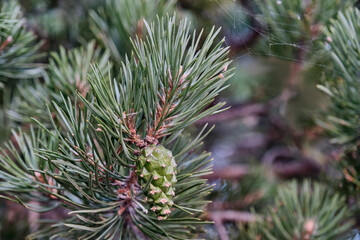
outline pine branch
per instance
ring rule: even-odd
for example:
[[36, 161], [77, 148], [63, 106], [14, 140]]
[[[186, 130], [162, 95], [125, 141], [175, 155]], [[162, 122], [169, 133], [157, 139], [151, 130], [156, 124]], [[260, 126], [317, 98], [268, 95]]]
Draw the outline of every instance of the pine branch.
[[[31, 149], [31, 154], [18, 155], [15, 162], [22, 163], [23, 167], [15, 172], [8, 166], [1, 173], [0, 178], [4, 179], [3, 184], [14, 188], [3, 194], [5, 198], [20, 202], [27, 206], [31, 196], [13, 194], [19, 191], [20, 182], [29, 178], [37, 184], [31, 184], [27, 192], [50, 200], [71, 211], [69, 218], [29, 237], [34, 238], [49, 237], [63, 239], [145, 239], [186, 239], [193, 238], [198, 229], [197, 225], [204, 224], [198, 217], [207, 202], [205, 198], [212, 189], [201, 177], [211, 172], [210, 154], [201, 151], [201, 143], [207, 133], [204, 128], [194, 140], [182, 134], [184, 128], [201, 118], [220, 111], [222, 103], [203, 110], [223, 88], [225, 81], [230, 77], [227, 57], [228, 49], [221, 47], [222, 43], [213, 43], [217, 32], [212, 32], [201, 47], [195, 33], [189, 34], [190, 27], [186, 20], [181, 21], [178, 26], [174, 18], [158, 19], [157, 24], [145, 25], [149, 33], [144, 40], [134, 39], [134, 54], [122, 64], [120, 75], [113, 79], [108, 70], [97, 66], [89, 76], [90, 92], [86, 97], [79, 91], [77, 100], [71, 95], [66, 96], [68, 89], [78, 89], [78, 81], [62, 82], [78, 70], [69, 68], [74, 58], [71, 53], [67, 61], [64, 53], [59, 57], [55, 55], [49, 71], [49, 80], [70, 87], [65, 89], [60, 102], [55, 98], [46, 110], [51, 126], [39, 119], [33, 118], [45, 134], [42, 141], [30, 143], [28, 148], [20, 146], [19, 153]], [[6, 166], [10, 161], [6, 154], [0, 160]]]
[[47, 41], [46, 42], [43, 47], [48, 51], [57, 49], [60, 44], [68, 46], [77, 46], [85, 41], [89, 41], [94, 37], [90, 31], [88, 14], [91, 9], [95, 9], [100, 6], [104, 5], [104, 1], [92, 0], [81, 0], [75, 1], [69, 0], [55, 1], [39, 0], [37, 1], [21, 1], [21, 3], [27, 18], [29, 27], [39, 36]]
[[278, 189], [278, 194], [275, 200], [275, 206], [271, 208], [266, 216], [264, 216], [263, 220], [259, 219], [255, 224], [251, 225], [249, 239], [300, 239], [304, 240], [309, 239], [335, 239], [340, 236], [349, 231], [353, 223], [349, 220], [350, 212], [346, 205], [344, 198], [330, 190], [325, 186], [315, 183], [313, 184], [307, 181], [300, 185], [295, 181]]
[[330, 56], [335, 69], [335, 73], [332, 78], [325, 79], [327, 80], [317, 87], [324, 92], [330, 97], [331, 103], [327, 111], [323, 113], [323, 117], [317, 122], [330, 133], [332, 142], [339, 145], [341, 149], [338, 159], [337, 165], [343, 174], [341, 189], [345, 191], [348, 196], [358, 196], [358, 189], [360, 185], [359, 172], [359, 165], [357, 160], [359, 155], [359, 135], [358, 131], [360, 123], [358, 115], [358, 109], [360, 105], [358, 80], [360, 49], [359, 45], [360, 27], [359, 21], [360, 19], [360, 13], [358, 9], [354, 8], [350, 8], [345, 11], [339, 13], [336, 19], [332, 20], [328, 27], [323, 29], [326, 39], [323, 46]]
[[312, 42], [319, 36], [321, 27], [336, 15], [337, 11], [352, 5], [355, 1], [351, 0], [340, 1], [334, 0], [324, 0], [306, 1], [298, 0], [276, 1], [270, 0], [260, 1], [256, 1], [262, 13], [258, 20], [261, 23], [269, 36], [265, 37], [260, 44], [260, 48], [264, 54], [276, 57], [284, 58], [299, 59], [301, 63], [305, 58], [299, 58], [299, 53], [305, 50], [305, 54], [309, 57], [319, 57], [317, 56], [310, 56], [312, 51], [316, 45]]
[[318, 88], [330, 96], [332, 104], [327, 112], [326, 118], [319, 121], [320, 125], [331, 133], [333, 137], [332, 142], [339, 144], [350, 144], [357, 143], [359, 138], [358, 129], [360, 124], [358, 114], [358, 106], [360, 106], [360, 100], [359, 95], [360, 89], [357, 82], [359, 70], [359, 53], [360, 49], [359, 45], [360, 27], [359, 21], [360, 19], [360, 12], [354, 8], [350, 8], [343, 12], [340, 12], [337, 18], [332, 21], [327, 28], [323, 28], [327, 39], [323, 46], [327, 50], [331, 57], [336, 70], [335, 75], [335, 79], [327, 79], [323, 86], [320, 85]]
[[[152, 144], [157, 144], [158, 140], [165, 137], [178, 134], [187, 126], [206, 116], [219, 112], [224, 103], [219, 103], [203, 111], [202, 110], [211, 103], [220, 91], [224, 89], [223, 84], [230, 77], [227, 70], [229, 62], [226, 58], [228, 48], [221, 48], [222, 41], [215, 45], [214, 40], [219, 31], [212, 31], [205, 41], [200, 51], [196, 51], [201, 37], [195, 38], [195, 31], [192, 37], [189, 33], [190, 29], [186, 21], [181, 21], [178, 28], [175, 27], [175, 18], [168, 19], [169, 25], [165, 25], [164, 20], [158, 20], [156, 26], [145, 23], [149, 35], [143, 41], [137, 38], [134, 42], [134, 56], [122, 65], [121, 82], [112, 81], [95, 69], [95, 78], [90, 81], [95, 97], [100, 100], [93, 102], [82, 98], [86, 106], [92, 110], [100, 122], [100, 126], [112, 129], [113, 133], [123, 128], [127, 136], [126, 141], [134, 143], [139, 147], [145, 147]], [[147, 131], [138, 132], [140, 128]], [[128, 146], [123, 146], [125, 152]]]
[[47, 70], [44, 74], [44, 83], [35, 79], [35, 84], [32, 82], [27, 82], [21, 83], [17, 89], [17, 93], [12, 101], [11, 108], [8, 112], [9, 117], [18, 124], [27, 124], [32, 123], [31, 117], [36, 119], [46, 126], [52, 125], [47, 115], [47, 106], [50, 106], [50, 111], [55, 115], [55, 109], [51, 107], [51, 100], [55, 102], [59, 105], [62, 105], [62, 97], [58, 94], [61, 92], [65, 98], [69, 97], [74, 104], [78, 92], [85, 97], [89, 92], [89, 84], [87, 79], [89, 74], [92, 75], [91, 70], [91, 64], [96, 64], [105, 75], [110, 70], [112, 65], [109, 61], [110, 53], [95, 46], [95, 42], [93, 41], [85, 46], [68, 51], [61, 47], [59, 53], [54, 52], [50, 53], [51, 56]]
[[243, 223], [247, 223], [256, 221], [256, 217], [260, 217], [259, 216], [255, 216], [251, 213], [247, 212], [234, 211], [229, 210], [225, 211], [215, 211], [210, 214], [210, 218], [214, 221], [215, 221], [215, 226], [217, 230], [221, 240], [229, 240], [229, 237], [226, 229], [224, 225], [225, 220], [226, 221], [230, 221]]
[[1, 2], [0, 19], [0, 80], [4, 81], [10, 78], [15, 79], [33, 78], [39, 76], [43, 70], [43, 65], [34, 62], [42, 56], [42, 55], [38, 53], [42, 42], [36, 43], [36, 36], [32, 32], [25, 30], [25, 20], [22, 16], [19, 4], [15, 1]]
[[156, 16], [164, 16], [168, 13], [172, 14], [175, 9], [175, 1], [171, 0], [126, 0], [120, 1], [110, 0], [106, 0], [105, 6], [100, 8], [96, 11], [90, 11], [91, 21], [91, 28], [93, 33], [104, 46], [109, 49], [112, 55], [112, 59], [116, 64], [120, 64], [124, 59], [125, 55], [131, 53], [127, 51], [132, 48], [131, 39], [136, 36], [140, 38], [146, 33], [146, 31], [143, 20], [144, 19], [150, 22], [156, 20]]
[[[0, 192], [6, 194], [0, 196], [1, 197], [21, 204], [28, 209], [41, 212], [50, 210], [59, 205], [55, 202], [49, 201], [52, 191], [58, 191], [56, 186], [51, 183], [53, 183], [53, 179], [46, 177], [46, 171], [51, 170], [51, 167], [42, 159], [38, 158], [33, 148], [39, 147], [43, 144], [45, 144], [51, 149], [56, 149], [57, 143], [55, 139], [46, 137], [43, 131], [36, 132], [31, 129], [28, 135], [26, 135], [20, 131], [17, 132], [13, 131], [14, 141], [15, 143], [10, 142], [1, 150], [0, 187]], [[44, 205], [42, 206], [35, 206], [29, 203], [34, 200]], [[42, 195], [36, 194], [35, 189], [44, 189], [44, 194]]]

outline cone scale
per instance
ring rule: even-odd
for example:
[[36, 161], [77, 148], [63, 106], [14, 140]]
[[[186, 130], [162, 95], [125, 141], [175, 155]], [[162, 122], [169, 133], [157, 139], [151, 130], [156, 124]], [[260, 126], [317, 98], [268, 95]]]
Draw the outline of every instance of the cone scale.
[[174, 204], [172, 200], [175, 195], [175, 190], [174, 186], [177, 181], [176, 176], [176, 163], [171, 151], [160, 145], [156, 146], [152, 145], [144, 149], [143, 149], [137, 163], [137, 173], [141, 186], [144, 188], [152, 176], [152, 180], [144, 193], [146, 197], [145, 199], [148, 203], [151, 211], [155, 212], [159, 220], [165, 219], [171, 212], [171, 208]]

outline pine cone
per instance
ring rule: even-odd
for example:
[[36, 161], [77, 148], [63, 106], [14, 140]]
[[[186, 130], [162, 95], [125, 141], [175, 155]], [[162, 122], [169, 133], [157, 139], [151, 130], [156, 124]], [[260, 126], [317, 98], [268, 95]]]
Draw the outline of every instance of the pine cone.
[[152, 175], [153, 177], [145, 193], [146, 199], [150, 206], [150, 209], [156, 213], [159, 220], [165, 219], [171, 212], [171, 208], [174, 204], [172, 200], [173, 196], [175, 195], [174, 186], [177, 181], [176, 178], [176, 166], [177, 166], [171, 151], [160, 145], [156, 146], [152, 145], [143, 150], [137, 164], [137, 173], [142, 187], [144, 187]]

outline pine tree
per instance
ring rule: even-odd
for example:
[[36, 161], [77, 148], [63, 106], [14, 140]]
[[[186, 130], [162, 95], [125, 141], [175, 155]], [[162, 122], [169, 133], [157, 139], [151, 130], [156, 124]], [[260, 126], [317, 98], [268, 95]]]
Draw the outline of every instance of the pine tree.
[[[320, 125], [327, 129], [332, 138], [332, 143], [336, 145], [339, 149], [338, 165], [342, 172], [343, 178], [340, 185], [349, 198], [353, 198], [358, 199], [359, 181], [358, 173], [359, 169], [359, 165], [357, 160], [359, 155], [358, 138], [359, 119], [357, 109], [360, 104], [359, 99], [360, 90], [357, 82], [358, 74], [359, 45], [360, 27], [359, 23], [360, 13], [358, 9], [354, 8], [349, 8], [344, 11], [339, 13], [323, 31], [326, 37], [323, 46], [325, 50], [331, 53], [331, 58], [335, 73], [320, 85], [318, 87], [330, 97], [331, 103], [327, 111], [323, 113], [324, 117], [318, 121]], [[358, 210], [357, 204], [353, 207]]]
[[[303, 1], [299, 0], [279, 1], [265, 0], [267, 1], [255, 1], [261, 10], [261, 14], [260, 18], [265, 27], [270, 32], [268, 39], [263, 39], [263, 43], [261, 43], [262, 52], [268, 56], [272, 56], [284, 59], [296, 59], [301, 62], [308, 58], [315, 58], [311, 54], [316, 46], [315, 41], [319, 36], [321, 32], [321, 27], [328, 22], [331, 18], [335, 16], [338, 10], [351, 6], [355, 2], [352, 0], [346, 0], [342, 1], [336, 0], [325, 0]], [[276, 27], [279, 23], [283, 25], [280, 27]]]
[[36, 43], [36, 38], [33, 32], [25, 30], [25, 20], [22, 15], [19, 4], [15, 1], [1, 3], [0, 28], [1, 35], [0, 42], [0, 71], [1, 83], [9, 79], [21, 79], [39, 76], [42, 71], [42, 65], [34, 62], [42, 55], [38, 53], [41, 43]]
[[46, 126], [51, 126], [51, 122], [47, 115], [47, 105], [53, 115], [56, 111], [52, 106], [52, 102], [56, 102], [59, 105], [63, 106], [63, 98], [59, 93], [61, 92], [64, 98], [69, 98], [74, 102], [78, 92], [84, 96], [89, 92], [88, 74], [92, 75], [91, 65], [95, 63], [102, 73], [105, 74], [111, 69], [110, 54], [108, 50], [104, 50], [95, 46], [95, 42], [93, 41], [84, 46], [67, 51], [61, 46], [59, 53], [55, 52], [51, 52], [47, 71], [42, 73], [42, 77], [41, 81], [38, 79], [33, 82], [20, 82], [18, 86], [18, 92], [12, 101], [8, 114], [9, 118], [16, 122], [15, 126], [19, 124], [23, 125], [32, 123], [31, 118], [35, 118]]
[[[67, 84], [59, 81], [64, 73], [71, 77], [90, 63], [88, 59], [83, 65], [75, 66], [71, 61], [79, 62], [77, 56], [84, 55], [82, 50], [67, 54], [68, 60], [64, 59], [65, 51], [61, 50], [60, 57], [55, 54], [50, 62], [48, 73], [50, 81], [42, 87], [49, 89], [41, 92], [51, 93], [59, 89], [51, 84], [59, 84], [64, 93], [60, 93], [61, 101], [53, 100], [47, 109], [50, 127], [35, 116], [34, 120], [40, 128], [27, 134], [20, 131], [15, 132], [17, 147], [10, 142], [3, 151], [0, 189], [5, 198], [22, 204], [33, 211], [47, 211], [58, 206], [68, 209], [70, 218], [53, 225], [49, 229], [33, 234], [29, 238], [39, 238], [49, 236], [53, 238], [116, 239], [162, 238], [187, 239], [196, 232], [196, 224], [203, 223], [197, 216], [206, 202], [204, 198], [211, 188], [201, 176], [208, 174], [211, 170], [209, 154], [200, 150], [200, 143], [204, 136], [203, 131], [193, 140], [183, 134], [184, 128], [199, 119], [220, 111], [223, 102], [203, 110], [224, 87], [224, 83], [229, 76], [227, 55], [228, 49], [213, 41], [219, 31], [210, 34], [199, 49], [200, 36], [196, 37], [196, 33], [190, 34], [190, 26], [184, 19], [176, 26], [176, 18], [160, 18], [153, 24], [144, 23], [148, 32], [144, 40], [137, 38], [133, 41], [133, 54], [124, 60], [118, 77], [111, 77], [110, 66], [100, 67], [101, 61], [92, 67], [92, 72], [88, 75], [89, 91], [87, 95], [83, 94], [78, 82], [71, 79]], [[68, 84], [70, 89], [78, 89], [77, 98], [66, 92]], [[35, 206], [30, 204], [34, 200], [42, 204]], [[95, 54], [89, 54], [89, 59]]]
[[[27, 239], [255, 239], [259, 240], [292, 239], [356, 239], [358, 226], [359, 172], [358, 96], [360, 13], [353, 0], [274, 1], [232, 1], [142, 0], [70, 1], [59, 2], [43, 1], [22, 1], [23, 14], [17, 1], [0, 2], [0, 67], [2, 106], [7, 126], [13, 127], [10, 137], [0, 150], [0, 199], [19, 205], [30, 212], [42, 213]], [[227, 168], [221, 169], [223, 176], [213, 172], [211, 153], [204, 151], [203, 142], [212, 129], [205, 125], [197, 131], [193, 123], [206, 123], [210, 116], [221, 112], [227, 108], [220, 95], [232, 75], [232, 66], [228, 55], [237, 60], [241, 57], [241, 45], [245, 46], [250, 56], [254, 48], [262, 59], [287, 61], [288, 81], [281, 86], [278, 97], [253, 97], [261, 117], [245, 119], [243, 125], [228, 124], [233, 136], [237, 128], [259, 124], [260, 128], [273, 124], [285, 137], [279, 141], [269, 133], [266, 138], [269, 143], [254, 156], [263, 160], [247, 160], [250, 166], [235, 166], [244, 170], [241, 176], [227, 176]], [[304, 87], [314, 89], [319, 82], [318, 88], [328, 95], [329, 106], [319, 114], [319, 106], [315, 106], [317, 114], [304, 114], [306, 107], [295, 107], [295, 113], [291, 112], [293, 102], [300, 98]], [[312, 140], [306, 134], [319, 126], [332, 136], [328, 148], [336, 151], [336, 163], [319, 163], [316, 153], [305, 148], [320, 148], [318, 142], [326, 140], [324, 135]], [[315, 179], [306, 179], [293, 173], [302, 162], [317, 162], [320, 166]], [[259, 39], [253, 48], [241, 34], [252, 30]], [[240, 91], [236, 86], [246, 87], [243, 81], [226, 93]], [[279, 147], [286, 152], [270, 159]], [[291, 123], [288, 116], [293, 114], [299, 123]], [[206, 27], [213, 24], [223, 25], [223, 29]], [[8, 219], [0, 219], [0, 232], [4, 231], [3, 222]], [[46, 219], [51, 213], [59, 214], [52, 220]], [[243, 156], [234, 150], [233, 155], [242, 160]], [[206, 29], [200, 32], [194, 31], [199, 25]], [[306, 94], [314, 106], [315, 97]], [[196, 19], [191, 26], [187, 17]], [[301, 178], [288, 182], [285, 178]], [[233, 218], [221, 214], [230, 212]], [[240, 36], [241, 44], [234, 43]]]
[[[354, 3], [350, 1], [314, 1], [306, 3], [299, 1], [259, 1], [258, 3], [263, 15], [261, 19], [271, 35], [260, 44], [260, 49], [266, 56], [277, 57], [283, 59], [294, 59], [296, 67], [291, 68], [297, 81], [291, 82], [287, 88], [297, 94], [300, 78], [308, 77], [303, 72], [309, 71], [307, 61], [330, 65], [330, 67], [321, 69], [324, 85], [317, 86], [331, 97], [331, 103], [329, 108], [317, 122], [333, 136], [332, 143], [340, 144], [341, 152], [338, 164], [343, 173], [340, 189], [345, 190], [335, 194], [329, 192], [339, 190], [339, 186], [332, 190], [326, 190], [326, 187], [306, 181], [300, 185], [294, 182], [284, 187], [280, 186], [268, 212], [260, 210], [254, 213], [261, 214], [254, 223], [240, 224], [240, 239], [344, 239], [353, 225], [349, 220], [357, 214], [350, 213], [346, 206], [349, 200], [356, 201], [358, 187], [357, 182], [357, 135], [358, 124], [356, 101], [358, 94], [356, 81], [358, 60], [358, 10], [354, 8], [346, 8]], [[349, 204], [353, 211], [357, 211], [357, 204]], [[283, 28], [277, 28], [277, 23], [287, 23]], [[286, 98], [287, 103], [293, 97]], [[292, 28], [287, 33], [286, 27]], [[312, 56], [313, 51], [318, 54]], [[339, 9], [344, 11], [336, 13]], [[332, 66], [336, 71], [331, 71]], [[270, 53], [264, 52], [270, 49]]]
[[95, 11], [94, 9], [89, 13], [91, 18], [91, 30], [99, 41], [111, 52], [113, 61], [117, 64], [120, 64], [124, 59], [125, 54], [129, 54], [132, 47], [131, 38], [137, 36], [141, 38], [146, 32], [143, 18], [150, 22], [155, 21], [157, 16], [165, 16], [165, 14], [174, 12], [175, 8], [175, 1], [171, 0], [140, 0], [136, 1], [128, 0], [121, 1], [111, 0], [106, 0], [104, 6], [100, 7]]
[[311, 182], [307, 181], [300, 185], [295, 181], [279, 188], [275, 201], [275, 205], [269, 209], [268, 213], [255, 222], [250, 225], [250, 234], [246, 236], [249, 239], [267, 239], [271, 240], [280, 239], [335, 239], [347, 232], [353, 223], [348, 220], [344, 223], [343, 219], [350, 219], [350, 212], [345, 203], [345, 198], [336, 193], [335, 194], [323, 185], [317, 183], [311, 184]]

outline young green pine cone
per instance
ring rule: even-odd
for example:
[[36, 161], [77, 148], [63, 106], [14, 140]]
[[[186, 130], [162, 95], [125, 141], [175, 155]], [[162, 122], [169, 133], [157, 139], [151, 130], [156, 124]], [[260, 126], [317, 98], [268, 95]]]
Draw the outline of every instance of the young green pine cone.
[[143, 150], [138, 162], [137, 163], [137, 173], [142, 187], [145, 187], [151, 176], [153, 177], [145, 193], [146, 199], [150, 206], [150, 209], [158, 215], [159, 220], [165, 219], [171, 212], [170, 208], [174, 205], [172, 199], [175, 194], [174, 188], [176, 181], [176, 166], [177, 166], [171, 151], [160, 145], [156, 146], [152, 145]]

